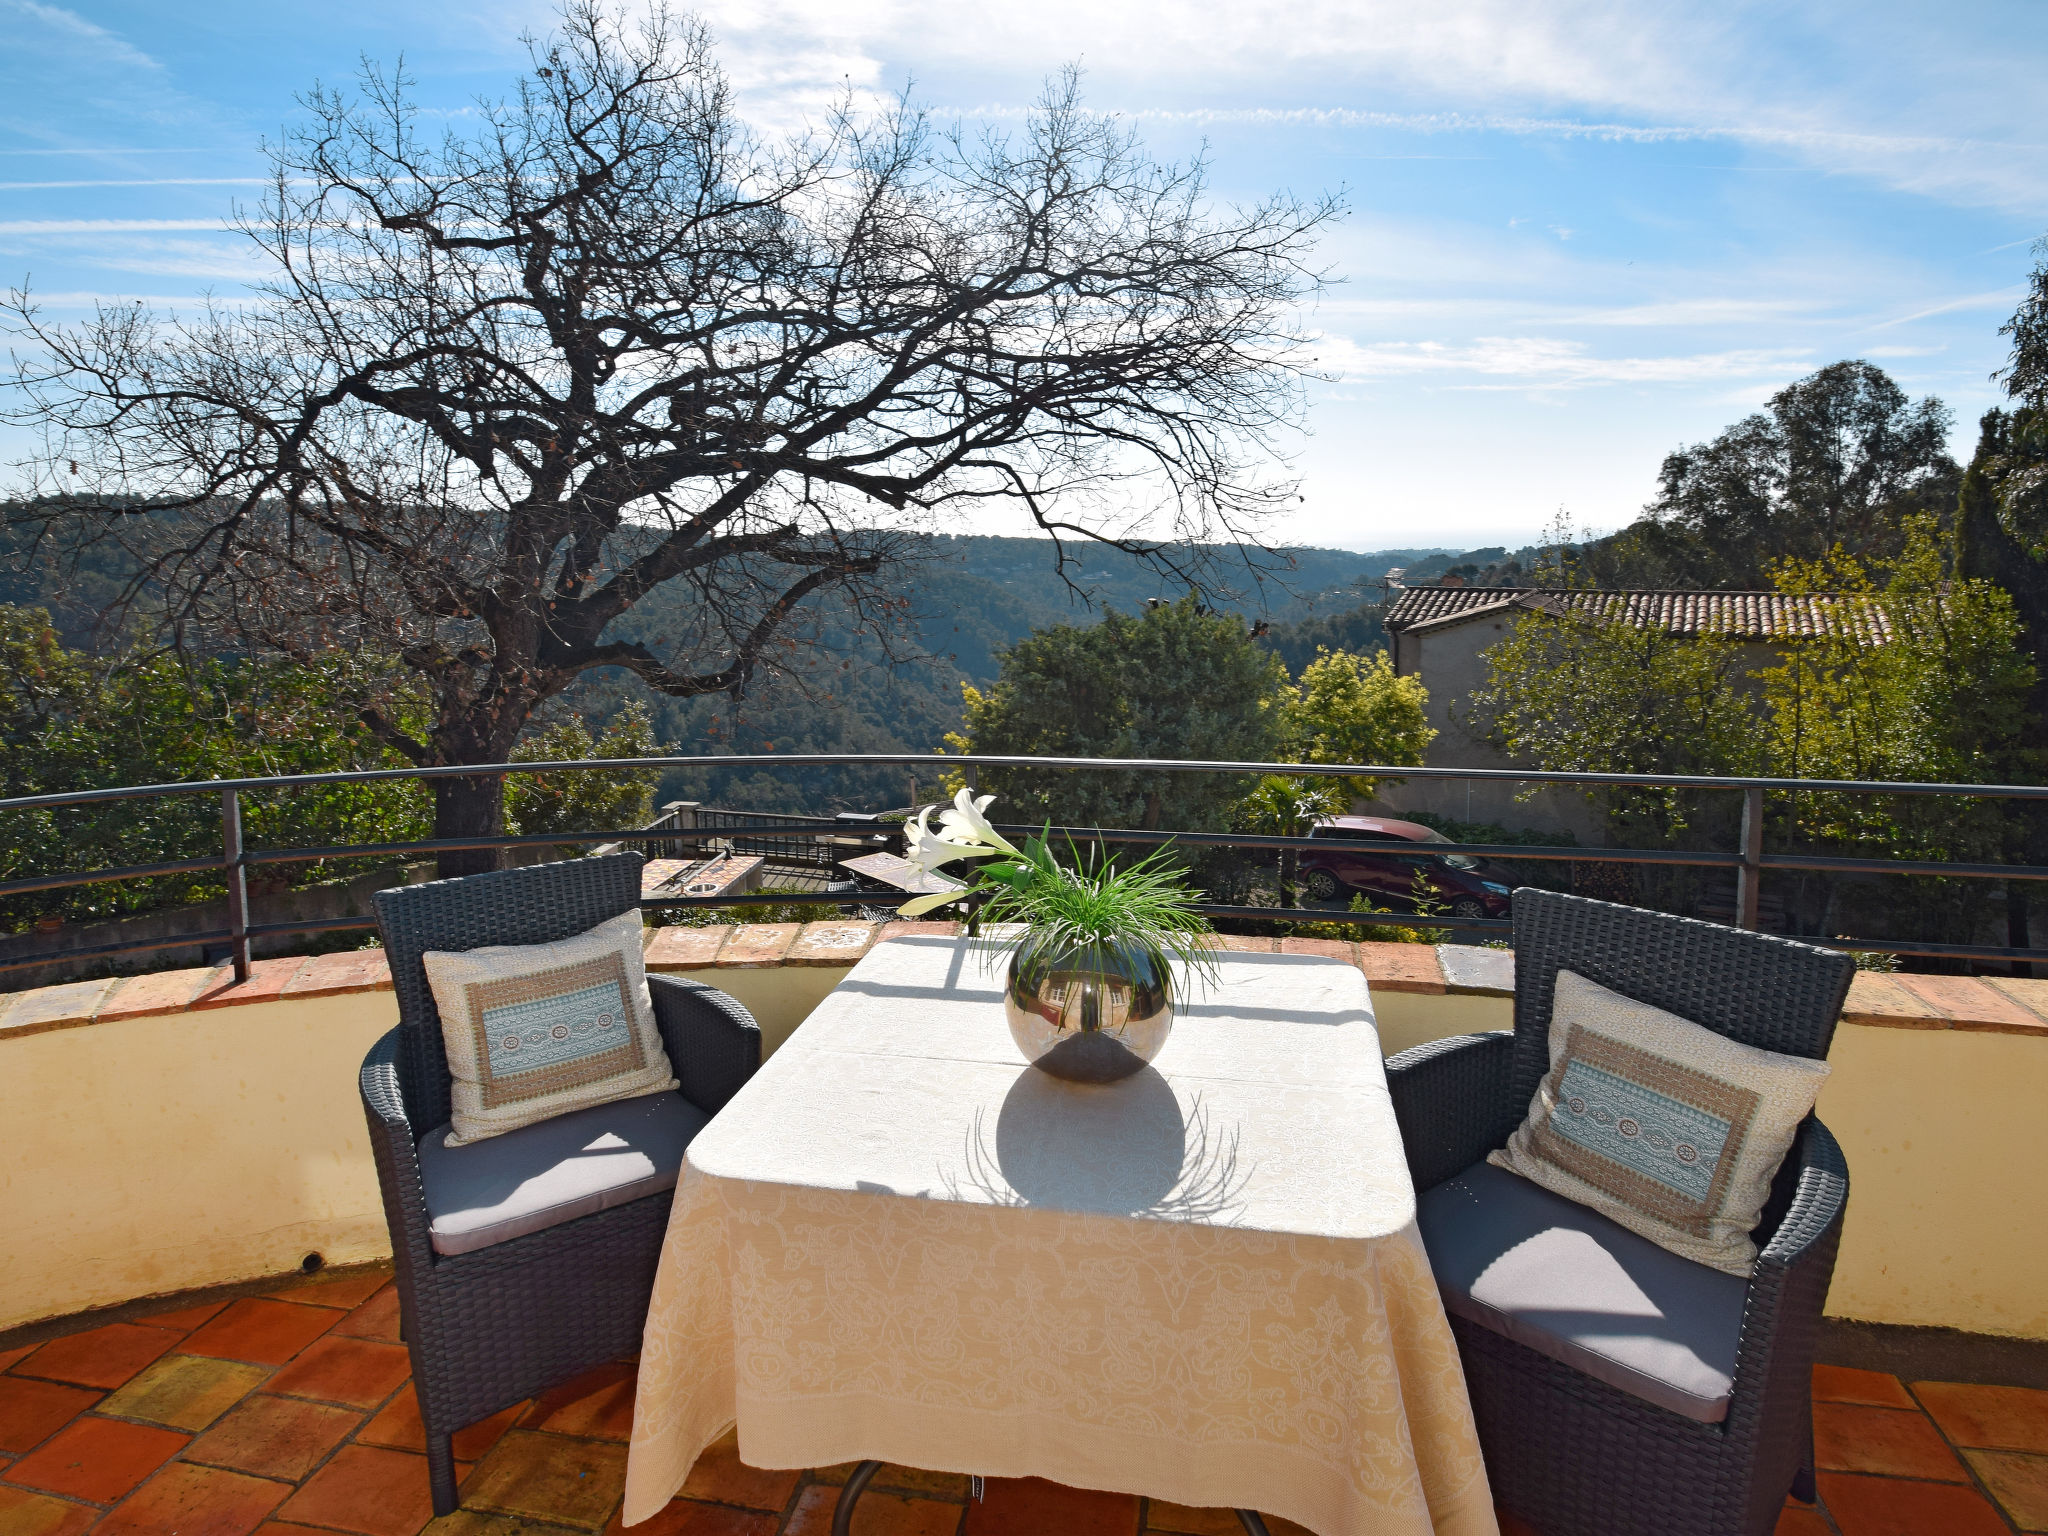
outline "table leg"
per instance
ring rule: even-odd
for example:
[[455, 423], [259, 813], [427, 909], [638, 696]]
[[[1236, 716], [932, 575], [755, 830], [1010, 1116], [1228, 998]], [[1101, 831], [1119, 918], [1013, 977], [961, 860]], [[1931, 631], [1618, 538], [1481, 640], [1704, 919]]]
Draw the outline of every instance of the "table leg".
[[[856, 1467], [843, 1486], [835, 1507], [831, 1528], [831, 1536], [850, 1536], [855, 1507], [869, 1482], [882, 1465], [880, 1460], [864, 1460]], [[1266, 1536], [1261, 1530], [1254, 1536]]]
[[1238, 1509], [1236, 1513], [1248, 1536], [1270, 1536], [1268, 1528], [1258, 1512], [1247, 1509]]

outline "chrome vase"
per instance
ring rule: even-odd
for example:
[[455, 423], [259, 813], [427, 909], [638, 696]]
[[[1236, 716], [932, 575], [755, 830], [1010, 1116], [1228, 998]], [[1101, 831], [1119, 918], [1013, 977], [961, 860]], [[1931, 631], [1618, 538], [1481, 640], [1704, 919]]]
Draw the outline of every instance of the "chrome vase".
[[1152, 1060], [1167, 1041], [1173, 1022], [1172, 974], [1166, 965], [1138, 950], [1113, 943], [1051, 948], [1027, 936], [1011, 956], [1004, 994], [1005, 1013], [1012, 1038], [1028, 1063], [1058, 1078], [1083, 1083], [1107, 1083], [1133, 1074]]

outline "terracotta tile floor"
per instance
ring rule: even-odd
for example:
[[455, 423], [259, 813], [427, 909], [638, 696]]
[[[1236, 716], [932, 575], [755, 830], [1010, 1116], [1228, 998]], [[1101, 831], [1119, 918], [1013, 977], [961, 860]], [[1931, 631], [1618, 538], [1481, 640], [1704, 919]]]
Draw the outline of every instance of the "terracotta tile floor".
[[[457, 1436], [465, 1505], [446, 1521], [431, 1520], [423, 1438], [387, 1274], [356, 1272], [223, 1303], [167, 1299], [160, 1311], [0, 1353], [0, 1536], [133, 1533], [137, 1536], [414, 1536], [616, 1536], [632, 1406], [633, 1366], [610, 1364]], [[1873, 1373], [1821, 1366], [1813, 1383], [1822, 1505], [1786, 1507], [1779, 1536], [1969, 1536], [2048, 1531], [2048, 1392], [1944, 1382], [1909, 1382]], [[962, 1476], [888, 1467], [862, 1502], [856, 1536], [1240, 1536], [1231, 1514], [1029, 1481], [990, 1480], [978, 1504]], [[680, 1497], [635, 1536], [825, 1536], [844, 1467], [793, 1473], [745, 1467], [728, 1439], [705, 1453]], [[1504, 1515], [1505, 1536], [1530, 1536], [1528, 1527]]]

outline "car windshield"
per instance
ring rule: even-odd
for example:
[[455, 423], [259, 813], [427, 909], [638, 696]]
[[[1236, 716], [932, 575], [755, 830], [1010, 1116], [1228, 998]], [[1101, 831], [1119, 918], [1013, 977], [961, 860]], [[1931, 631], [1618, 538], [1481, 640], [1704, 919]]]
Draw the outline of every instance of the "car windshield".
[[[1478, 868], [1480, 860], [1468, 855], [1457, 854], [1443, 857], [1440, 862], [1461, 870], [1473, 870]], [[1418, 841], [1437, 843], [1444, 843], [1452, 841], [1433, 829], [1427, 829]]]

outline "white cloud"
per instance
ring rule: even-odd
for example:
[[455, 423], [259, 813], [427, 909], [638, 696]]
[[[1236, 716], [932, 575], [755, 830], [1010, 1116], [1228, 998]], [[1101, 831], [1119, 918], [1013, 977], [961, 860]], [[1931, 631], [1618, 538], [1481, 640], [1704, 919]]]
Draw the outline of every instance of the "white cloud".
[[[1929, 9], [1900, 0], [1810, 0], [1799, 6], [1650, 7], [1618, 0], [1243, 0], [1226, 7], [1209, 0], [1045, 0], [964, 6], [939, 0], [707, 0], [702, 7], [753, 110], [787, 121], [846, 86], [865, 92], [893, 90], [913, 75], [951, 109], [1002, 117], [1024, 108], [1042, 75], [1077, 58], [1091, 71], [1091, 100], [1140, 119], [1207, 124], [1391, 127], [1437, 134], [1488, 132], [1652, 142], [1719, 139], [1776, 151], [1823, 168], [1958, 202], [2036, 212], [2048, 195], [2048, 167], [2038, 117], [2042, 8]], [[1401, 111], [1413, 100], [1434, 110]]]
[[1380, 378], [1444, 377], [1506, 382], [1475, 386], [1554, 389], [1610, 385], [1701, 385], [1717, 381], [1789, 376], [1813, 367], [1812, 355], [1804, 349], [1756, 348], [1657, 356], [1600, 357], [1581, 342], [1551, 337], [1480, 337], [1468, 342], [1435, 341], [1358, 343], [1327, 335], [1316, 342], [1320, 366], [1349, 382]]
[[0, 191], [20, 191], [93, 188], [124, 188], [178, 186], [231, 186], [270, 185], [270, 177], [234, 177], [184, 178], [170, 177], [135, 179], [96, 179], [0, 182]]
[[111, 31], [65, 8], [39, 3], [35, 0], [6, 0], [12, 9], [69, 38], [88, 44], [96, 55], [105, 61], [156, 71], [163, 68], [158, 62]]
[[174, 231], [223, 231], [222, 220], [217, 219], [92, 219], [0, 221], [0, 235], [56, 236], [67, 235]]

